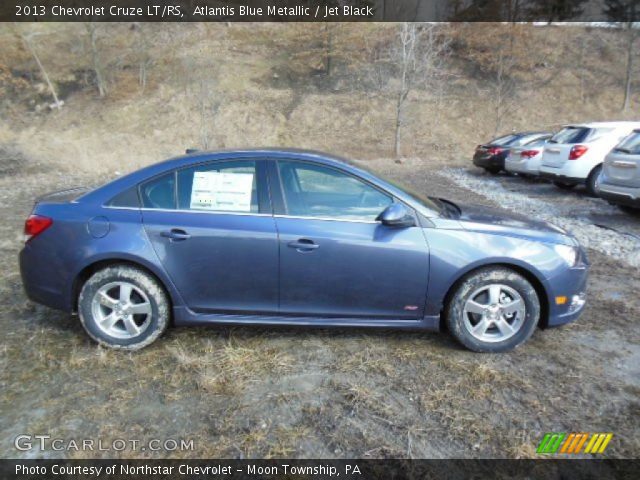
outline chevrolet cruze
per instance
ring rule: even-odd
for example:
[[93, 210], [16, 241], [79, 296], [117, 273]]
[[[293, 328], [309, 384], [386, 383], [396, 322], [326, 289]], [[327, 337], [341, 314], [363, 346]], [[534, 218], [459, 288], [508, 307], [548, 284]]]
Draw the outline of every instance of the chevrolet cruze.
[[20, 254], [21, 276], [30, 300], [77, 314], [89, 337], [108, 347], [133, 350], [149, 345], [171, 325], [247, 324], [370, 327], [447, 330], [464, 346], [478, 352], [498, 352], [515, 348], [529, 338], [537, 328], [557, 326], [577, 319], [584, 307], [588, 264], [584, 251], [573, 236], [551, 224], [476, 206], [464, 205], [414, 192], [378, 177], [342, 159], [311, 151], [264, 149], [191, 154], [143, 168], [96, 189], [59, 192], [39, 199], [25, 225], [25, 245]]

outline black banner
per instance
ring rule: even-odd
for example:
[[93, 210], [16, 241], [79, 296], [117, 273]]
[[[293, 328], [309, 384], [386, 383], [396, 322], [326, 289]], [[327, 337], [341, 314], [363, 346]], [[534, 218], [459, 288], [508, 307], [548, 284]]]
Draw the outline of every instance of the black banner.
[[306, 21], [310, 22], [377, 21], [391, 22], [404, 21], [463, 21], [476, 22], [499, 21], [578, 22], [638, 22], [640, 10], [640, 0], [226, 0], [3, 0], [0, 4], [0, 21], [6, 22], [41, 21], [100, 21], [177, 22], [203, 21], [212, 22], [271, 22]]
[[153, 479], [276, 479], [303, 478], [313, 480], [333, 479], [338, 478], [348, 480], [380, 479], [413, 480], [442, 479], [452, 480], [463, 479], [507, 479], [518, 478], [541, 479], [636, 479], [640, 465], [640, 460], [569, 460], [552, 458], [539, 460], [222, 460], [0, 460], [0, 477], [4, 479], [130, 479], [134, 480]]

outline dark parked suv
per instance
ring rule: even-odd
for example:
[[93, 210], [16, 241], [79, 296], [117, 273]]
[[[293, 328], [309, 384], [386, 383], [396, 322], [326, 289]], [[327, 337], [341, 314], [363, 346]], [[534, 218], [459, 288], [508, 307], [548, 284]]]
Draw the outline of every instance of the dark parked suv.
[[550, 138], [553, 134], [550, 132], [523, 132], [519, 133], [514, 133], [499, 137], [485, 144], [477, 145], [473, 160], [474, 165], [482, 168], [491, 173], [496, 174], [505, 169], [505, 161], [511, 148], [524, 146], [528, 144]]

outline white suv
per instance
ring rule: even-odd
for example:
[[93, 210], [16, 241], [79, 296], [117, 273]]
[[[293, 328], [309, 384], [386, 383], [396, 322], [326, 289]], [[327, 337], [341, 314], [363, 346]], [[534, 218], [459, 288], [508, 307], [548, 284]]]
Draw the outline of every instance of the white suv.
[[555, 185], [561, 188], [569, 189], [579, 184], [585, 184], [590, 194], [597, 195], [596, 187], [604, 158], [621, 140], [635, 129], [640, 128], [640, 122], [599, 122], [585, 124], [567, 125], [550, 139], [544, 147], [540, 172], [540, 176], [552, 180]]

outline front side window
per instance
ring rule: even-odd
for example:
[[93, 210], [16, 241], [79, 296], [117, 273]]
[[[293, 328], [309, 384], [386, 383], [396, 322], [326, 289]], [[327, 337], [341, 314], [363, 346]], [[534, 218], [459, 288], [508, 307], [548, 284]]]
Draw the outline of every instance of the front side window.
[[389, 205], [393, 202], [393, 198], [361, 180], [335, 169], [303, 162], [282, 161], [278, 164], [288, 215], [346, 220], [373, 221]]
[[178, 208], [182, 210], [195, 210], [248, 213], [259, 213], [256, 176], [256, 161], [241, 160], [210, 163], [187, 168], [178, 171], [178, 187], [177, 192]]

